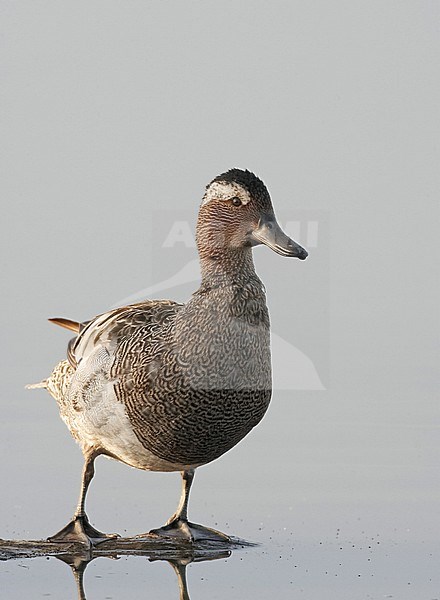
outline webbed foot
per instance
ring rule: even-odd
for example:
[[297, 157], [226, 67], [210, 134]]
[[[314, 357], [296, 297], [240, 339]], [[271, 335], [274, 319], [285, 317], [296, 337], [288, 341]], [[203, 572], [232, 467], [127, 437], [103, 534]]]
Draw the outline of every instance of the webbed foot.
[[225, 542], [229, 543], [231, 540], [227, 535], [214, 529], [209, 528], [199, 524], [193, 523], [181, 518], [174, 518], [162, 527], [150, 531], [151, 535], [170, 537], [188, 540], [189, 541], [200, 541], [204, 540], [208, 541]]
[[63, 528], [55, 534], [46, 539], [52, 542], [61, 542], [76, 541], [84, 544], [89, 548], [110, 539], [114, 539], [120, 536], [117, 534], [106, 534], [99, 531], [90, 524], [86, 515], [79, 515], [81, 516], [76, 516]]

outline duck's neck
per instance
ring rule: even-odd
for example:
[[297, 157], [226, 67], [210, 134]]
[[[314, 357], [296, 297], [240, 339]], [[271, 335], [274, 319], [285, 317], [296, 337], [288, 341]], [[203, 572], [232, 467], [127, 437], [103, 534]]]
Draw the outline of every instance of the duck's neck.
[[201, 258], [202, 280], [200, 288], [193, 296], [196, 304], [202, 307], [203, 312], [208, 308], [215, 313], [217, 322], [211, 326], [223, 328], [225, 323], [231, 320], [243, 327], [244, 323], [252, 327], [261, 327], [265, 330], [269, 331], [269, 319], [264, 286], [255, 271], [252, 256], [251, 248], [238, 250], [229, 250], [227, 254], [209, 258], [205, 257]]
[[255, 272], [251, 248], [228, 248], [221, 249], [217, 248], [215, 253], [211, 253], [201, 252], [200, 260], [202, 279], [202, 287], [206, 287], [228, 285], [244, 285], [249, 282], [258, 278]]

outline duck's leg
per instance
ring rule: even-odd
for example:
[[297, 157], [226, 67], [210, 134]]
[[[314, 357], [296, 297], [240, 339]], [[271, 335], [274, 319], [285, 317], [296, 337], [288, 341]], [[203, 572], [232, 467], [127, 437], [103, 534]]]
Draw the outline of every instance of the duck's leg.
[[47, 539], [50, 541], [55, 542], [77, 541], [85, 544], [90, 547], [106, 540], [118, 537], [118, 534], [106, 534], [99, 531], [90, 524], [85, 511], [85, 500], [88, 489], [94, 475], [94, 461], [96, 457], [103, 453], [100, 449], [92, 448], [84, 452], [84, 458], [85, 460], [82, 475], [80, 495], [76, 510], [72, 519], [65, 527], [55, 534]]
[[230, 538], [226, 535], [216, 530], [205, 527], [188, 521], [188, 504], [190, 491], [195, 471], [194, 469], [189, 469], [181, 472], [182, 478], [182, 492], [179, 504], [175, 514], [167, 521], [166, 525], [160, 528], [150, 531], [151, 534], [162, 536], [180, 537], [191, 541], [206, 540], [229, 542]]

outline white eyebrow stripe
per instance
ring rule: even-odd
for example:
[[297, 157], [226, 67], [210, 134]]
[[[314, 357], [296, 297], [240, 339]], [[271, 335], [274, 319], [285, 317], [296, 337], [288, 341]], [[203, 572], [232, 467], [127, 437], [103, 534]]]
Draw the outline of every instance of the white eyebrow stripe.
[[224, 201], [229, 200], [235, 196], [238, 196], [241, 200], [243, 205], [248, 204], [251, 200], [249, 192], [244, 188], [238, 184], [233, 182], [227, 182], [217, 181], [210, 184], [203, 198], [202, 207], [214, 199]]

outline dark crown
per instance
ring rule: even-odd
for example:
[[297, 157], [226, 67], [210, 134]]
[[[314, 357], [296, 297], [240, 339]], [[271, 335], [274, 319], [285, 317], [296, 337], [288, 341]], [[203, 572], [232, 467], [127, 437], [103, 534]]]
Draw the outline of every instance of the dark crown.
[[272, 207], [269, 193], [263, 181], [260, 179], [253, 173], [248, 170], [242, 170], [237, 168], [233, 168], [224, 173], [219, 175], [213, 179], [207, 187], [214, 182], [224, 182], [237, 183], [249, 192], [250, 195], [263, 207]]

